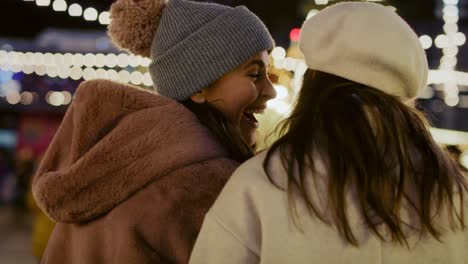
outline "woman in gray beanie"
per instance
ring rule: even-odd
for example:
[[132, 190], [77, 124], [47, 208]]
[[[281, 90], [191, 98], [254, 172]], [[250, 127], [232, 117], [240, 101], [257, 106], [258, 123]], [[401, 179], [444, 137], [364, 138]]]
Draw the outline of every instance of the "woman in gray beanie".
[[391, 8], [371, 3], [348, 2], [334, 5], [325, 9], [304, 23], [299, 44], [308, 68], [295, 108], [282, 127], [284, 134], [269, 150], [246, 162], [233, 174], [205, 218], [203, 226], [194, 248], [190, 263], [198, 264], [231, 263], [316, 263], [339, 264], [345, 263], [376, 264], [386, 263], [411, 264], [461, 264], [468, 263], [468, 234], [466, 230], [467, 194], [466, 180], [454, 162], [433, 141], [424, 116], [412, 106], [419, 92], [427, 83], [428, 66], [425, 54], [414, 31]]
[[111, 8], [112, 21], [108, 32], [117, 45], [135, 54], [151, 57], [152, 62], [149, 68], [157, 94], [130, 86], [103, 80], [83, 82], [76, 92], [75, 97], [33, 180], [33, 194], [38, 204], [56, 224], [41, 263], [186, 263], [206, 212], [235, 168], [252, 155], [258, 123], [253, 114], [263, 112], [267, 101], [276, 95], [267, 74], [268, 52], [275, 44], [263, 23], [245, 7], [231, 7], [215, 4], [176, 0], [166, 1], [156, 0], [118, 0]]

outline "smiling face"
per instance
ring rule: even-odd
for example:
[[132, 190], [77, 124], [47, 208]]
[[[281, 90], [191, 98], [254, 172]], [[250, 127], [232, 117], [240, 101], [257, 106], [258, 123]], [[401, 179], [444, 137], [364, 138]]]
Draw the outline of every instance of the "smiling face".
[[255, 55], [246, 62], [236, 69], [226, 74], [211, 86], [192, 96], [192, 100], [196, 102], [202, 98], [222, 112], [239, 126], [242, 135], [247, 144], [251, 146], [256, 143], [256, 131], [259, 125], [257, 120], [253, 114], [262, 114], [266, 107], [266, 102], [277, 95], [267, 73], [269, 58], [266, 50]]

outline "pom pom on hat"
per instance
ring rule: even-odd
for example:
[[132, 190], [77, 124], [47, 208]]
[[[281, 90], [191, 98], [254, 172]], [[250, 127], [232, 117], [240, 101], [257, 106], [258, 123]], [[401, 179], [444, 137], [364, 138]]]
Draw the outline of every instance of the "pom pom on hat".
[[121, 48], [129, 51], [134, 54], [146, 57], [150, 57], [151, 46], [159, 24], [160, 19], [168, 0], [119, 0], [111, 6], [110, 14], [112, 19], [108, 29], [108, 33], [114, 44]]

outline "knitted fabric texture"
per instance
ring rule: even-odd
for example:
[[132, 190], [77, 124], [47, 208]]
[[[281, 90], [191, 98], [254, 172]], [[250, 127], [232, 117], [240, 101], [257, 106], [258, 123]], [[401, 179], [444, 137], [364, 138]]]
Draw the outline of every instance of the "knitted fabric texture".
[[164, 10], [151, 48], [151, 62], [149, 69], [156, 91], [160, 94], [178, 101], [186, 100], [193, 94], [209, 86], [225, 74], [235, 69], [254, 55], [264, 50], [271, 50], [274, 46], [274, 42], [266, 27], [260, 19], [246, 8], [242, 6], [234, 8], [212, 3], [204, 3], [181, 0], [170, 0]]
[[300, 48], [304, 55], [308, 68], [336, 75], [383, 91], [399, 97], [403, 102], [415, 98], [427, 83], [428, 71], [428, 65], [426, 56], [417, 36], [407, 23], [390, 8], [378, 4], [353, 2], [344, 2], [327, 8], [305, 22], [301, 30]]

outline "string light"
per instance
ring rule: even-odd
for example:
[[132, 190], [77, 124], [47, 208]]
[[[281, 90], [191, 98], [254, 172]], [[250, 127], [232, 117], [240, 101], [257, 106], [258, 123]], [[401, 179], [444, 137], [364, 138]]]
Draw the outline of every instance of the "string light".
[[[75, 3], [70, 5], [64, 0], [55, 0], [52, 4], [52, 9], [56, 12], [62, 12], [67, 11], [67, 7], [69, 16], [74, 17], [83, 17], [84, 20], [89, 21], [97, 21], [103, 25], [110, 25], [110, 16], [108, 11], [104, 11], [99, 13], [95, 8], [89, 7], [83, 10], [83, 7], [79, 4]], [[50, 6], [52, 0], [35, 0], [37, 6], [45, 7], [46, 6]], [[22, 0], [28, 2], [34, 2], [34, 0]]]
[[68, 14], [73, 17], [80, 17], [82, 15], [83, 11], [81, 5], [75, 3], [75, 4], [70, 5], [68, 9]]
[[330, 0], [315, 0], [315, 3], [318, 5], [327, 5], [329, 1]]
[[97, 20], [99, 15], [97, 10], [94, 8], [90, 7], [85, 10], [83, 15], [85, 20], [90, 21], [95, 21]]
[[148, 67], [151, 62], [150, 58], [144, 58], [140, 56], [130, 55], [124, 53], [118, 54], [109, 54], [105, 55], [101, 53], [95, 54], [89, 53], [85, 54], [77, 53], [73, 54], [69, 53], [62, 54], [58, 53], [22, 52], [0, 50], [0, 64], [21, 65], [33, 65], [58, 66], [62, 67], [65, 66], [72, 67], [70, 66], [83, 67], [94, 67], [101, 68], [106, 67], [110, 68], [119, 67], [124, 68], [129, 66], [134, 68], [139, 67]]
[[309, 11], [306, 17], [306, 21], [307, 20], [316, 15], [317, 13], [318, 15], [319, 10], [315, 9], [313, 9]]
[[276, 47], [272, 50], [271, 54], [273, 59], [276, 60], [281, 60], [285, 58], [286, 56], [286, 50], [282, 47]]
[[11, 92], [7, 94], [6, 97], [7, 102], [13, 105], [18, 104], [20, 102], [21, 98], [20, 94], [17, 92]]
[[98, 19], [100, 24], [101, 23], [103, 25], [109, 25], [111, 20], [110, 17], [110, 13], [106, 11], [105, 11], [101, 13], [100, 14]]
[[422, 35], [419, 39], [423, 48], [425, 49], [429, 49], [432, 46], [433, 42], [430, 36], [426, 35]]
[[40, 7], [45, 6], [49, 6], [50, 4], [50, 0], [36, 0], [36, 5], [38, 6], [42, 6]]
[[[457, 63], [458, 46], [465, 44], [464, 34], [458, 31], [458, 27], [457, 23], [459, 19], [459, 15], [458, 0], [444, 0], [444, 6], [442, 10], [444, 23], [444, 29], [445, 35], [439, 35], [436, 39], [436, 46], [443, 49], [443, 55], [440, 60], [440, 65], [438, 69], [446, 71], [445, 76], [454, 76], [453, 72], [455, 71]], [[444, 93], [444, 101], [447, 105], [452, 107], [457, 105], [459, 102], [459, 93], [458, 84], [455, 80], [446, 78], [443, 83]]]
[[20, 102], [24, 105], [29, 105], [33, 103], [34, 97], [32, 93], [28, 92], [23, 92], [22, 94], [21, 92], [20, 98]]
[[66, 11], [68, 6], [66, 2], [62, 0], [55, 0], [53, 3], [53, 10], [57, 12], [62, 12]]

